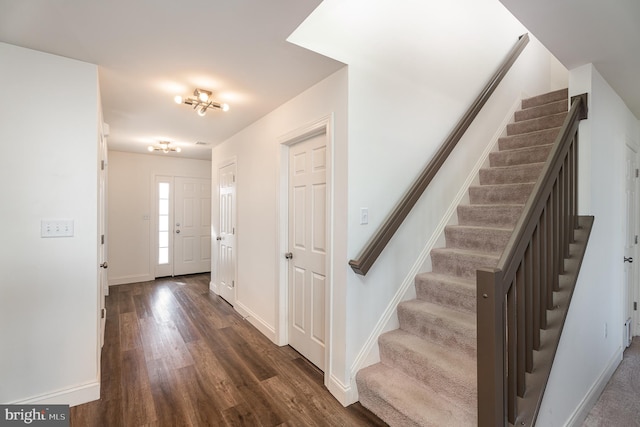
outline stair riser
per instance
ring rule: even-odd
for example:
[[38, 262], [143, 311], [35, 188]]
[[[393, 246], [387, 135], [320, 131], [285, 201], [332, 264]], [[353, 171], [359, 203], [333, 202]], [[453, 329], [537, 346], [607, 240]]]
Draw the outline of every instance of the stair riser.
[[480, 185], [492, 185], [518, 183], [529, 183], [536, 182], [544, 165], [543, 163], [538, 164], [520, 165], [516, 167], [492, 168], [481, 169], [479, 172]]
[[476, 293], [475, 289], [461, 286], [456, 286], [452, 283], [426, 279], [424, 280], [417, 279], [415, 284], [417, 297], [419, 299], [436, 303], [449, 308], [468, 311], [475, 314], [476, 306]]
[[511, 230], [481, 229], [470, 229], [466, 227], [449, 226], [445, 228], [446, 247], [450, 248], [454, 248], [474, 250], [490, 252], [502, 252], [511, 235]]
[[541, 95], [522, 100], [522, 109], [526, 109], [536, 107], [541, 105], [550, 103], [562, 100], [568, 100], [568, 89], [562, 89], [560, 90]]
[[449, 347], [459, 349], [470, 357], [475, 357], [476, 351], [476, 334], [475, 330], [464, 329], [433, 314], [427, 311], [407, 310], [401, 303], [398, 307], [398, 317], [401, 329], [408, 332], [432, 341], [440, 345]]
[[567, 101], [568, 100], [564, 99], [559, 101], [539, 106], [521, 110], [515, 112], [514, 117], [516, 122], [533, 119], [556, 114], [566, 112], [568, 107], [567, 105]]
[[509, 150], [532, 147], [542, 145], [553, 144], [559, 132], [559, 127], [526, 134], [503, 137], [499, 138], [498, 143], [499, 150]]
[[[471, 204], [524, 204], [527, 200], [533, 188], [534, 184], [522, 184], [491, 186], [487, 185], [470, 187], [469, 192], [470, 200]], [[509, 188], [502, 188], [504, 187], [511, 187]]]
[[544, 163], [548, 157], [548, 155], [552, 148], [551, 144], [547, 145], [532, 147], [523, 149], [492, 152], [489, 157], [491, 167], [502, 167], [522, 165], [537, 163]]
[[464, 401], [476, 401], [477, 397], [476, 388], [476, 372], [469, 368], [465, 378], [455, 378], [450, 375], [446, 375], [438, 366], [434, 366], [430, 359], [408, 347], [398, 345], [394, 342], [388, 342], [382, 339], [379, 342], [381, 362], [400, 370], [409, 376], [430, 385], [443, 395], [453, 399], [460, 398]]
[[496, 206], [474, 205], [460, 205], [457, 210], [458, 221], [460, 225], [498, 227], [514, 227], [522, 212], [522, 206]]
[[483, 267], [494, 267], [497, 263], [497, 253], [496, 257], [480, 256], [474, 256], [466, 254], [452, 254], [448, 252], [443, 252], [431, 251], [432, 269], [434, 273], [451, 275], [453, 276], [471, 279], [475, 279], [477, 269]]
[[529, 133], [561, 126], [563, 123], [567, 113], [563, 113], [554, 115], [520, 122], [507, 124], [507, 135], [513, 135]]

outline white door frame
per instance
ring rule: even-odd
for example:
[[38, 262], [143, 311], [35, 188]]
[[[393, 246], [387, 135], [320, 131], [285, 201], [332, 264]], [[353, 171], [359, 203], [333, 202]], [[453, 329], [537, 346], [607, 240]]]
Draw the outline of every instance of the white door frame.
[[289, 150], [290, 146], [314, 136], [325, 134], [327, 151], [327, 173], [326, 180], [328, 191], [326, 222], [326, 239], [327, 245], [326, 264], [327, 284], [325, 298], [325, 329], [326, 333], [325, 342], [325, 386], [329, 383], [331, 368], [332, 316], [333, 290], [333, 262], [332, 258], [333, 246], [333, 201], [334, 197], [333, 176], [333, 146], [332, 117], [330, 114], [280, 137], [279, 141], [280, 147], [278, 160], [280, 175], [278, 194], [277, 230], [276, 249], [276, 259], [278, 287], [276, 299], [276, 342], [279, 346], [288, 344], [289, 297], [288, 292], [288, 264], [284, 254], [288, 252], [289, 202]]

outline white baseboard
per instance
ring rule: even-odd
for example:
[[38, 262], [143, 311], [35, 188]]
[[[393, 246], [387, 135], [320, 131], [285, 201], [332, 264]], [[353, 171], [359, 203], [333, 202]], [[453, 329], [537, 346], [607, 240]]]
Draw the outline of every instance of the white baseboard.
[[325, 385], [331, 394], [345, 407], [356, 402], [358, 398], [357, 392], [353, 385], [345, 385], [338, 379], [334, 376], [330, 375]]
[[[361, 369], [380, 360], [377, 351], [378, 337], [387, 329], [389, 324], [395, 317], [397, 306], [405, 297], [410, 287], [415, 285], [415, 276], [420, 273], [432, 250], [443, 235], [445, 226], [449, 224], [456, 212], [458, 206], [467, 195], [470, 187], [489, 156], [490, 152], [494, 150], [508, 123], [512, 121], [514, 114], [520, 107], [522, 98], [518, 96], [504, 117], [502, 122], [477, 161], [439, 223], [425, 245], [400, 286], [371, 333], [361, 350], [356, 357], [351, 367], [351, 377], [355, 379], [355, 374]], [[355, 391], [355, 401], [357, 401], [357, 390], [354, 384], [349, 388]]]
[[9, 403], [19, 405], [28, 404], [38, 405], [55, 404], [63, 404], [71, 406], [74, 406], [100, 399], [100, 382], [94, 382], [38, 396]]
[[122, 277], [110, 278], [108, 280], [108, 285], [111, 286], [125, 284], [135, 283], [142, 282], [151, 281], [155, 279], [154, 275], [148, 274], [139, 274], [141, 275], [120, 276]]
[[209, 285], [209, 289], [217, 295], [219, 295], [219, 291], [218, 284], [213, 282], [214, 281], [210, 281]]
[[260, 331], [264, 335], [268, 338], [275, 344], [277, 344], [277, 339], [274, 327], [266, 322], [245, 306], [240, 302], [236, 301], [234, 305], [234, 309], [246, 320]]
[[581, 426], [591, 410], [595, 405], [604, 389], [622, 360], [623, 356], [623, 349], [621, 346], [615, 353], [602, 373], [592, 385], [587, 393], [566, 423], [565, 422], [565, 427], [577, 427]]

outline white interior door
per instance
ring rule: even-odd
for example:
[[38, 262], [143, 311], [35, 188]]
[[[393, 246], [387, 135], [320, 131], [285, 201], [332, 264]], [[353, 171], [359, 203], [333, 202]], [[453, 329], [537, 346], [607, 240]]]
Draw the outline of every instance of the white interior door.
[[107, 206], [107, 143], [104, 129], [99, 136], [99, 160], [100, 158], [98, 211], [99, 221], [98, 227], [99, 229], [98, 243], [99, 263], [99, 284], [100, 306], [100, 342], [102, 347], [104, 343], [104, 334], [106, 322], [106, 309], [105, 298], [109, 290], [108, 286], [107, 271], [108, 266], [107, 257], [107, 217], [106, 219]]
[[637, 152], [627, 144], [626, 149], [626, 221], [625, 220], [626, 232], [624, 254], [624, 270], [626, 291], [625, 314], [624, 322], [630, 322], [629, 329], [625, 331], [625, 335], [628, 339], [625, 345], [630, 344], [631, 337], [637, 335], [640, 328], [638, 316], [637, 305], [638, 298], [637, 293], [638, 284], [637, 281], [637, 265], [638, 261], [637, 256], [638, 232], [637, 225], [638, 221], [637, 214], [638, 201], [637, 196], [637, 185], [638, 181], [637, 162]]
[[201, 178], [175, 177], [174, 182], [174, 238], [173, 275], [180, 275], [206, 272], [210, 271], [211, 265], [211, 185], [210, 180]]
[[235, 283], [236, 279], [236, 237], [235, 232], [236, 224], [235, 209], [236, 195], [236, 164], [232, 163], [220, 167], [218, 171], [219, 195], [219, 233], [216, 238], [218, 245], [218, 259], [217, 278], [219, 295], [232, 305], [235, 305], [236, 293]]
[[326, 133], [309, 138], [290, 147], [289, 154], [289, 224], [288, 228], [289, 242], [288, 264], [289, 326], [289, 344], [323, 371], [325, 364], [325, 304], [327, 285], [326, 269], [327, 215], [327, 176]]

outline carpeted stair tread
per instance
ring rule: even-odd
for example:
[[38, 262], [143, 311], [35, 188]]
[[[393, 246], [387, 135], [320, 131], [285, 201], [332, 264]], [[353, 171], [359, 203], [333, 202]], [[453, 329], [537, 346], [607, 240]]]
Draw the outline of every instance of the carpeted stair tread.
[[438, 304], [456, 310], [463, 310], [475, 314], [476, 306], [476, 283], [473, 279], [429, 272], [417, 274], [415, 280], [416, 293], [417, 299], [423, 300]]
[[567, 111], [567, 99], [565, 98], [558, 101], [552, 102], [529, 108], [516, 111], [514, 115], [514, 119], [516, 122], [520, 121], [533, 119], [545, 116], [561, 113]]
[[480, 185], [489, 185], [515, 183], [527, 183], [536, 182], [544, 166], [544, 162], [532, 163], [518, 165], [484, 168], [479, 170], [479, 179]]
[[482, 252], [462, 249], [450, 248], [436, 248], [431, 251], [432, 270], [436, 273], [445, 274], [466, 278], [475, 278], [475, 272], [477, 268], [488, 267], [494, 267], [497, 263], [501, 252], [486, 253]]
[[521, 165], [535, 163], [545, 162], [553, 146], [551, 143], [547, 145], [542, 145], [511, 150], [506, 150], [490, 153], [489, 159], [491, 167], [501, 167]]
[[357, 375], [358, 389], [361, 404], [385, 421], [392, 427], [419, 427], [466, 426], [477, 426], [477, 416], [475, 410], [469, 410], [468, 405], [458, 407], [443, 396], [436, 390], [400, 372], [381, 363], [360, 370]]
[[507, 124], [507, 135], [525, 134], [545, 129], [562, 126], [568, 112], [564, 112], [558, 114], [511, 123]]
[[469, 187], [469, 196], [471, 204], [525, 204], [535, 183], [517, 183], [515, 184], [483, 185]]
[[398, 306], [398, 318], [401, 329], [417, 336], [466, 353], [470, 357], [474, 357], [476, 349], [476, 318], [474, 314], [448, 308], [429, 302], [415, 299], [401, 302]]
[[517, 204], [479, 204], [459, 205], [457, 209], [458, 224], [463, 225], [497, 227], [514, 227], [522, 212], [524, 204], [521, 203]]
[[562, 89], [543, 94], [525, 99], [522, 100], [521, 105], [522, 109], [526, 109], [557, 101], [564, 100], [568, 100], [568, 89]]
[[482, 227], [474, 226], [449, 225], [445, 227], [446, 248], [451, 248], [464, 249], [476, 251], [481, 251], [493, 253], [502, 251], [506, 245], [512, 233], [513, 228]]
[[381, 335], [379, 339], [381, 362], [399, 370], [411, 377], [428, 384], [440, 393], [450, 398], [466, 403], [475, 402], [477, 398], [476, 385], [477, 379], [476, 358], [462, 353], [454, 352], [451, 348], [445, 347], [402, 330], [394, 330]]
[[507, 150], [530, 147], [540, 145], [553, 144], [559, 132], [560, 126], [529, 133], [523, 134], [500, 137], [498, 140], [498, 144], [499, 150]]

